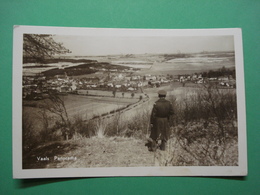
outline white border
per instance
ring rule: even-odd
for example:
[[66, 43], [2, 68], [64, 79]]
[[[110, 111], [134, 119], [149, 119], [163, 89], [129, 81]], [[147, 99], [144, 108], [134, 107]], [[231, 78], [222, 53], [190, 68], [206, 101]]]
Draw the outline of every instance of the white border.
[[[100, 177], [123, 176], [243, 176], [247, 175], [247, 164], [246, 129], [245, 91], [244, 84], [244, 70], [243, 61], [242, 38], [242, 34], [241, 29], [237, 28], [219, 29], [123, 29], [101, 28], [83, 28], [61, 27], [24, 26], [14, 26], [13, 47], [13, 178], [41, 178], [64, 177]], [[236, 74], [237, 82], [237, 93], [238, 121], [239, 166], [206, 166], [154, 167], [139, 167], [135, 168], [131, 167], [94, 168], [82, 168], [48, 169], [22, 169], [22, 84], [22, 75], [23, 33], [48, 34], [98, 36], [129, 36], [133, 37], [144, 36], [174, 36], [172, 37], [181, 36], [211, 36], [234, 35], [235, 51]]]

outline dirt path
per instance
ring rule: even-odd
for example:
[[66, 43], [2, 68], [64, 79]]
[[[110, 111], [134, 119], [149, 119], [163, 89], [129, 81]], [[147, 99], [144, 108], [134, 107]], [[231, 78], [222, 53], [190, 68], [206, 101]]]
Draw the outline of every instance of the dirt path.
[[52, 143], [35, 149], [29, 153], [25, 155], [23, 162], [23, 168], [77, 168], [100, 167], [126, 167], [149, 166], [154, 166], [154, 153], [148, 151], [147, 147], [145, 147], [145, 141], [139, 140], [133, 138], [113, 137], [107, 137], [101, 138], [94, 137], [90, 138], [84, 138], [79, 140], [75, 140], [59, 142]]

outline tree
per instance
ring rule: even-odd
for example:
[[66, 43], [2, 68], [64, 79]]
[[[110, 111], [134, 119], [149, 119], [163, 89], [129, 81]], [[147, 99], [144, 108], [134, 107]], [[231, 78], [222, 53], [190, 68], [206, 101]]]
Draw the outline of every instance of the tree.
[[62, 43], [59, 43], [55, 42], [51, 35], [41, 34], [24, 34], [23, 39], [23, 63], [30, 62], [42, 63], [47, 59], [45, 58], [50, 58], [54, 56], [54, 55], [61, 54], [70, 53], [70, 51], [63, 46], [62, 47]]
[[226, 75], [228, 70], [227, 70], [225, 66], [223, 66], [220, 71], [222, 74], [222, 76], [225, 76]]
[[114, 88], [112, 92], [114, 99], [116, 95], [116, 88]]
[[[49, 92], [49, 98], [46, 100], [44, 100], [44, 109], [49, 112], [55, 117], [59, 117], [57, 118], [56, 119], [56, 127], [54, 128], [61, 129], [62, 134], [67, 141], [74, 133], [75, 133], [73, 128], [65, 106], [64, 100], [61, 99], [61, 97], [54, 93]], [[48, 115], [46, 114], [42, 116], [45, 121], [48, 120]]]
[[133, 98], [135, 94], [133, 93], [131, 93], [131, 97]]

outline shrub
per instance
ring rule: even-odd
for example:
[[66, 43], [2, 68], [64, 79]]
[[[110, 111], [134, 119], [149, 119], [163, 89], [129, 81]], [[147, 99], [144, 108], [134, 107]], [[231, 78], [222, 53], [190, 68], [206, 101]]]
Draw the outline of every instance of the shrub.
[[133, 137], [141, 139], [145, 138], [149, 134], [150, 116], [150, 111], [148, 108], [136, 112], [134, 116], [131, 120], [128, 120], [127, 127], [126, 126], [125, 136], [130, 137], [132, 136]]
[[177, 158], [174, 165], [183, 165], [187, 166], [192, 165], [204, 166], [219, 165], [237, 165], [238, 161], [237, 152], [238, 151], [237, 144], [237, 127], [236, 123], [237, 119], [237, 111], [236, 96], [235, 92], [227, 89], [221, 90], [215, 85], [206, 85], [196, 92], [187, 94], [182, 102], [178, 101], [178, 103], [173, 97], [171, 100], [176, 114], [170, 120], [172, 126], [174, 126], [173, 131], [173, 137], [177, 139], [176, 145], [179, 152], [176, 158]]
[[82, 116], [78, 115], [77, 114], [74, 118], [73, 123], [72, 121], [72, 126], [74, 130], [75, 134], [79, 134], [84, 137], [89, 137], [91, 133], [89, 131], [89, 127], [88, 123], [83, 120]]

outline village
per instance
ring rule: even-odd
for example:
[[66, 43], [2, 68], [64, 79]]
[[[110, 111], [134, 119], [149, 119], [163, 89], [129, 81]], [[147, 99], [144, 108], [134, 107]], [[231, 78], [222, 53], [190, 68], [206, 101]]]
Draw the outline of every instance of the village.
[[[138, 69], [136, 70], [132, 68], [120, 69], [110, 69], [108, 70], [104, 68], [96, 70], [93, 66], [89, 68], [96, 71], [94, 73], [77, 76], [68, 76], [66, 72], [63, 74], [58, 74], [52, 77], [46, 77], [43, 73], [31, 74], [23, 74], [23, 98], [36, 100], [46, 98], [48, 93], [52, 92], [65, 95], [69, 93], [84, 95], [92, 95], [115, 96], [116, 92], [121, 92], [124, 97], [123, 93], [130, 93], [132, 97], [136, 92], [143, 92], [144, 88], [159, 87], [162, 85], [166, 85], [172, 82], [180, 82], [184, 86], [188, 83], [200, 84], [207, 83], [216, 83], [220, 86], [224, 87], [235, 88], [235, 80], [230, 72], [226, 75], [213, 73], [210, 71], [207, 73], [197, 73], [181, 75], [170, 75], [140, 74]], [[105, 91], [109, 93], [104, 94]]]
[[121, 92], [128, 92], [135, 93], [140, 90], [146, 87], [158, 87], [162, 84], [171, 82], [172, 80], [168, 77], [161, 75], [147, 75], [143, 76], [132, 73], [118, 72], [102, 72], [95, 72], [97, 73], [81, 76], [79, 77], [67, 76], [67, 74], [61, 75], [56, 75], [52, 78], [47, 78], [41, 74], [38, 74], [34, 76], [23, 76], [23, 98], [28, 99], [39, 99], [44, 98], [44, 94], [50, 91], [61, 94], [73, 93], [77, 94], [86, 95], [91, 95], [90, 91], [96, 90], [97, 91], [110, 91], [112, 95], [114, 91]]

